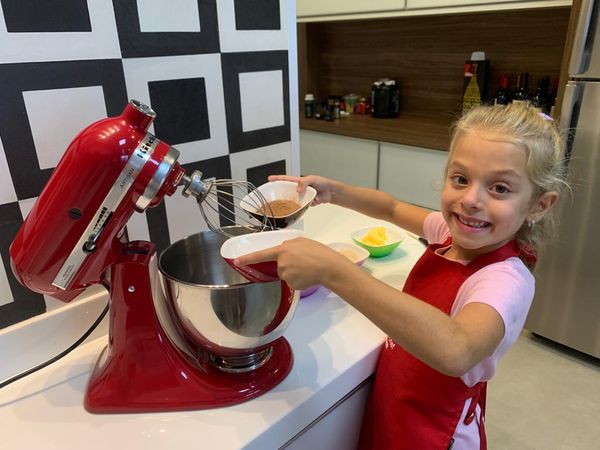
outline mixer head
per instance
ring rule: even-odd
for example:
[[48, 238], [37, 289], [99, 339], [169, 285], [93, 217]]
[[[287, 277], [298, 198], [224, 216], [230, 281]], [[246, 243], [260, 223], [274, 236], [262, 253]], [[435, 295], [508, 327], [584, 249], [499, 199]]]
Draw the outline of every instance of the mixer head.
[[[104, 119], [92, 124], [79, 133], [71, 143], [52, 174], [10, 247], [11, 264], [14, 274], [21, 283], [33, 291], [69, 301], [89, 285], [102, 282], [105, 271], [116, 259], [124, 233], [124, 227], [134, 211], [141, 212], [160, 203], [165, 195], [172, 195], [183, 181], [185, 173], [177, 161], [179, 151], [147, 132], [156, 114], [147, 106], [132, 99], [120, 116]], [[194, 185], [187, 190], [193, 192]]]
[[[89, 285], [103, 282], [104, 273], [115, 260], [122, 243], [124, 228], [134, 211], [142, 212], [159, 204], [166, 195], [173, 195], [179, 186], [183, 186], [183, 196], [195, 196], [209, 229], [228, 233], [222, 229], [229, 225], [240, 225], [252, 231], [259, 231], [272, 228], [268, 220], [259, 221], [252, 218], [239, 207], [240, 200], [255, 188], [249, 182], [234, 180], [202, 180], [202, 173], [196, 170], [189, 177], [178, 163], [179, 151], [147, 132], [156, 115], [151, 108], [135, 100], [131, 100], [120, 116], [103, 119], [87, 127], [72, 141], [18, 233], [10, 249], [12, 269], [18, 280], [31, 290], [69, 301]], [[254, 200], [261, 206], [267, 202], [261, 195]]]

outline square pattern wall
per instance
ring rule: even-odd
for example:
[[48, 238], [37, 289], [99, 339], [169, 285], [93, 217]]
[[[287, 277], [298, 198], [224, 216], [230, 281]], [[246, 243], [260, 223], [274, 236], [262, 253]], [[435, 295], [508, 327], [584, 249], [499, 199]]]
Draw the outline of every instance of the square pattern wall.
[[[292, 152], [290, 114], [290, 47], [288, 20], [287, 0], [64, 0], [57, 9], [53, 3], [41, 0], [0, 0], [0, 256], [0, 329], [59, 306], [59, 301], [29, 291], [17, 282], [10, 269], [9, 246], [70, 142], [87, 125], [101, 119], [120, 114], [130, 98], [150, 105], [158, 114], [149, 131], [181, 151], [179, 161], [186, 171], [201, 170], [205, 177], [236, 178], [262, 184], [269, 174], [291, 171]], [[127, 227], [130, 239], [152, 240], [160, 251], [176, 240], [207, 228], [196, 204], [177, 193], [144, 214], [134, 214]]]

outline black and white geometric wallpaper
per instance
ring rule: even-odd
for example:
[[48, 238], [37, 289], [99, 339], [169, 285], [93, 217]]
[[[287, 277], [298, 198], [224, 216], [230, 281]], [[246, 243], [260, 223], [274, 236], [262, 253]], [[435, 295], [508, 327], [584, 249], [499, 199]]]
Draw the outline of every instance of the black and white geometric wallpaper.
[[[29, 291], [18, 283], [11, 273], [8, 247], [69, 143], [86, 126], [105, 117], [119, 115], [131, 98], [150, 105], [158, 114], [149, 131], [181, 151], [179, 161], [188, 172], [199, 168], [206, 177], [235, 178], [262, 184], [270, 173], [291, 173], [297, 145], [291, 133], [290, 72], [295, 70], [295, 40], [289, 36], [296, 31], [289, 25], [288, 12], [295, 5], [285, 0], [90, 0], [0, 0], [0, 255], [0, 329], [62, 305], [59, 301]], [[161, 251], [172, 242], [206, 228], [195, 202], [177, 193], [144, 214], [135, 214], [128, 224], [129, 238], [152, 240]]]

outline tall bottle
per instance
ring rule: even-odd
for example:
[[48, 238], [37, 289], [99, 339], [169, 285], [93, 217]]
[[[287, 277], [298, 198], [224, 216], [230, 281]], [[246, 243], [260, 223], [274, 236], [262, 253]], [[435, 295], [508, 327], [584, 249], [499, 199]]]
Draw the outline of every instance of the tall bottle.
[[548, 105], [549, 113], [550, 116], [554, 117], [555, 113], [555, 107], [558, 89], [559, 79], [555, 77], [552, 81], [552, 92], [549, 96], [549, 101]]
[[484, 103], [487, 99], [487, 90], [489, 66], [490, 62], [485, 58], [485, 52], [481, 51], [472, 52], [471, 59], [466, 61], [464, 65], [463, 93], [462, 108], [464, 113], [472, 107]]
[[463, 113], [467, 111], [474, 106], [481, 104], [481, 95], [478, 83], [477, 82], [475, 71], [472, 64], [466, 62], [464, 69], [464, 76], [466, 85], [463, 96]]
[[508, 88], [509, 81], [507, 73], [502, 73], [499, 82], [499, 86], [494, 97], [494, 105], [507, 105], [510, 101], [510, 96]]
[[528, 101], [530, 96], [529, 89], [529, 73], [521, 73], [517, 75], [516, 86], [512, 99], [513, 102], [524, 102]]
[[534, 95], [531, 100], [532, 104], [536, 107], [541, 109], [544, 113], [549, 114], [550, 110], [548, 89], [550, 80], [549, 77], [543, 77], [538, 80], [536, 91]]
[[305, 118], [312, 118], [314, 114], [315, 100], [314, 94], [310, 93], [305, 94], [304, 103]]

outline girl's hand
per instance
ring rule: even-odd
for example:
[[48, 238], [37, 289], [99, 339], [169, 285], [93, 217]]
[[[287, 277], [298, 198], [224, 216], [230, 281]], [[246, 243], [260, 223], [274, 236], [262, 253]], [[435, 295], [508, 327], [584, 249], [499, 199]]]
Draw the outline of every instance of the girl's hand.
[[248, 254], [235, 259], [234, 264], [240, 266], [268, 261], [277, 261], [279, 278], [283, 279], [294, 289], [300, 290], [318, 284], [324, 284], [340, 270], [347, 270], [355, 265], [349, 259], [332, 249], [314, 240], [303, 238], [296, 238], [284, 242], [280, 245]]
[[331, 202], [332, 196], [332, 191], [331, 180], [324, 177], [311, 175], [304, 177], [300, 177], [284, 175], [272, 175], [268, 177], [268, 181], [289, 181], [298, 183], [297, 191], [301, 193], [305, 190], [307, 186], [311, 186], [318, 192], [312, 203], [312, 207], [322, 203], [327, 203]]

